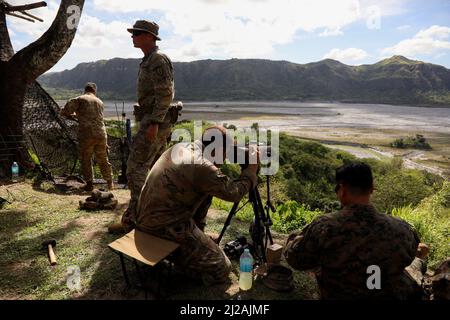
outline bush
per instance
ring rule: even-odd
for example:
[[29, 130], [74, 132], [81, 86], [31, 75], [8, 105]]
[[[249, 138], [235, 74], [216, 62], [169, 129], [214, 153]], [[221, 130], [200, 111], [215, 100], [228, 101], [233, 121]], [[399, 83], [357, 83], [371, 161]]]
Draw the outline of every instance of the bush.
[[400, 138], [391, 143], [390, 146], [394, 148], [399, 148], [403, 149], [410, 148], [425, 150], [430, 150], [432, 149], [430, 145], [426, 140], [426, 138], [422, 135], [417, 134], [415, 137]]
[[355, 160], [356, 158], [345, 152], [332, 150], [314, 142], [303, 141], [298, 139], [281, 134], [280, 137], [280, 169], [279, 176], [284, 179], [286, 186], [286, 194], [290, 199], [307, 205], [314, 209], [318, 209], [326, 211], [332, 211], [336, 206], [336, 196], [334, 192], [335, 180], [335, 173], [336, 169], [345, 163]]
[[[387, 170], [383, 175], [375, 174], [374, 183], [376, 189], [373, 196], [373, 203], [378, 210], [382, 212], [390, 212], [395, 208], [404, 207], [409, 205], [414, 206], [418, 205], [423, 199], [433, 194], [436, 186], [433, 180], [429, 179], [428, 175], [418, 171], [410, 170], [401, 170], [394, 168], [392, 168]], [[428, 183], [432, 183], [432, 185], [428, 185]]]
[[113, 137], [120, 138], [126, 135], [125, 129], [125, 125], [122, 121], [114, 120], [106, 120], [104, 121], [107, 133], [107, 134]]
[[313, 211], [304, 205], [294, 201], [290, 201], [278, 206], [276, 212], [271, 216], [273, 221], [273, 229], [278, 232], [287, 233], [291, 232], [295, 230], [300, 230], [304, 227], [310, 223], [317, 217], [323, 213], [317, 209]]
[[403, 219], [412, 225], [416, 231], [421, 241], [429, 245], [430, 247], [429, 266], [432, 268], [445, 259], [450, 256], [450, 182], [446, 182], [443, 186], [441, 190], [434, 195], [425, 199], [415, 208], [409, 206], [398, 208], [392, 210], [392, 215]]

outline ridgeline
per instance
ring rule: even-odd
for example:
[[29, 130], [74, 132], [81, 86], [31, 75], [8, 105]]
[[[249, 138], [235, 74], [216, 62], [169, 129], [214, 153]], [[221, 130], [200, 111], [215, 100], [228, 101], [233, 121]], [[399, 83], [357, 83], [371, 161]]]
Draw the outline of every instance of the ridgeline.
[[[327, 101], [338, 102], [397, 104], [431, 106], [435, 105], [450, 106], [450, 70], [442, 66], [411, 60], [401, 56], [394, 56], [371, 65], [351, 66], [329, 59], [307, 64], [297, 64], [285, 61], [259, 60], [255, 59], [207, 60], [174, 63], [177, 100], [205, 101], [258, 100]], [[116, 58], [114, 59], [80, 64], [71, 70], [46, 74], [40, 77], [39, 81], [54, 97], [67, 98], [80, 90], [86, 82], [93, 81], [98, 84], [101, 97], [105, 99], [118, 99], [135, 100], [136, 82], [140, 59], [126, 59]]]

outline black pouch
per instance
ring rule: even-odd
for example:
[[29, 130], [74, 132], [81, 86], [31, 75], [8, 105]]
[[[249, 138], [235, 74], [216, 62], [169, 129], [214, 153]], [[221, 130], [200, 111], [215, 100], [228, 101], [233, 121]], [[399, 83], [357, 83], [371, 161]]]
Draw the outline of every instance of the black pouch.
[[170, 118], [170, 123], [174, 124], [177, 123], [178, 119], [178, 118], [181, 114], [181, 110], [183, 109], [183, 106], [181, 102], [179, 102], [175, 104], [171, 104], [171, 105], [168, 111]]
[[140, 122], [142, 119], [144, 115], [144, 108], [137, 104], [133, 106], [134, 110], [133, 113], [137, 122]]

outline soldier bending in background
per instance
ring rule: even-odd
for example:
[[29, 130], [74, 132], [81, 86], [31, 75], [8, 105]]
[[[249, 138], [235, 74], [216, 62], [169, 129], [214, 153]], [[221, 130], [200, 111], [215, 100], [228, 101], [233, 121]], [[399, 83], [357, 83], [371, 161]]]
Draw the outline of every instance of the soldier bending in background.
[[112, 167], [108, 159], [107, 150], [107, 137], [106, 130], [103, 119], [103, 114], [104, 106], [102, 101], [96, 97], [97, 87], [95, 83], [87, 83], [85, 87], [85, 94], [68, 101], [61, 111], [61, 115], [74, 120], [78, 121], [79, 125], [78, 137], [79, 147], [79, 156], [81, 163], [82, 174], [86, 182], [85, 191], [93, 191], [93, 179], [92, 156], [95, 154], [96, 161], [100, 168], [103, 178], [107, 181], [108, 189], [110, 190], [114, 189], [112, 171]]

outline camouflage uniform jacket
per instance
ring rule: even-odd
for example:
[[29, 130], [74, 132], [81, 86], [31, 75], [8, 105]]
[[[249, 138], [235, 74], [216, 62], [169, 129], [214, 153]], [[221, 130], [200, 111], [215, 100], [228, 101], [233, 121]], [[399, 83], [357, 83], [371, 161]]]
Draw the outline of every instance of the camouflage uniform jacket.
[[68, 117], [75, 113], [79, 123], [79, 131], [78, 135], [79, 139], [100, 138], [106, 139], [106, 130], [103, 119], [103, 114], [104, 106], [102, 101], [93, 94], [88, 93], [72, 99], [68, 101], [61, 111], [61, 115]]
[[[376, 298], [400, 298], [401, 293], [397, 292], [401, 282], [403, 282], [404, 270], [414, 259], [419, 242], [418, 236], [408, 223], [400, 219], [384, 214], [378, 213], [372, 205], [350, 205], [338, 212], [324, 215], [316, 219], [300, 232], [295, 232], [290, 235], [285, 249], [285, 257], [289, 264], [296, 269], [302, 270], [319, 268], [318, 280], [323, 299], [353, 299]], [[369, 290], [367, 286], [367, 280], [372, 273], [367, 273], [367, 268], [372, 265], [379, 266], [381, 271], [381, 290]]]
[[173, 68], [172, 63], [168, 57], [158, 51], [158, 47], [155, 47], [155, 49], [144, 57], [140, 65], [137, 87], [138, 102], [141, 110], [141, 114], [153, 122], [160, 123], [166, 123], [171, 119], [167, 112], [174, 97], [174, 87]]
[[[256, 186], [257, 179], [256, 175], [251, 173], [247, 170], [243, 170], [239, 179], [233, 180], [224, 174], [211, 162], [202, 156], [203, 144], [197, 141], [193, 143], [180, 143], [167, 150], [155, 164], [148, 175], [139, 199], [136, 219], [138, 228], [146, 232], [160, 231], [165, 228], [180, 224], [185, 224], [194, 218], [194, 215], [203, 215], [198, 212], [207, 210], [213, 196], [232, 202], [237, 202], [250, 191], [252, 187]], [[172, 154], [173, 148], [180, 157], [176, 161]]]

